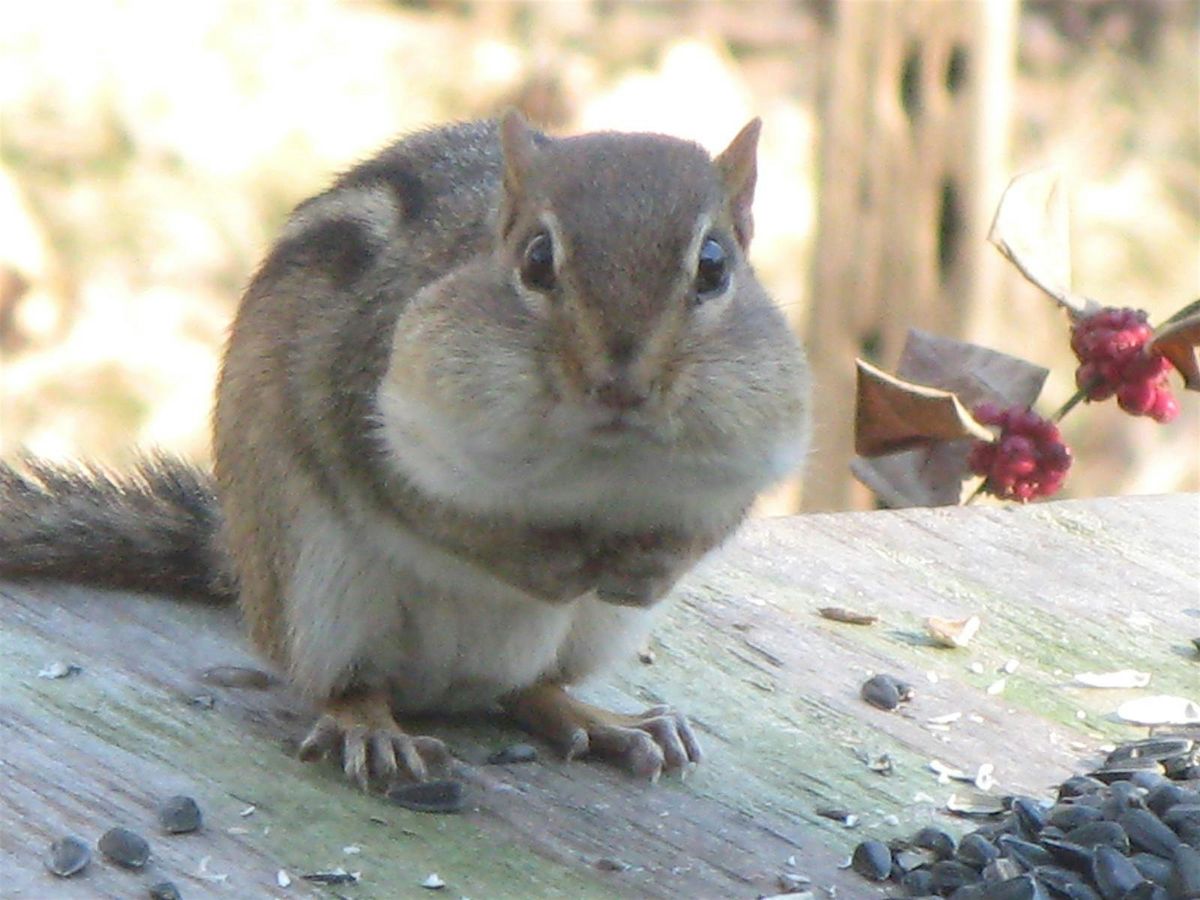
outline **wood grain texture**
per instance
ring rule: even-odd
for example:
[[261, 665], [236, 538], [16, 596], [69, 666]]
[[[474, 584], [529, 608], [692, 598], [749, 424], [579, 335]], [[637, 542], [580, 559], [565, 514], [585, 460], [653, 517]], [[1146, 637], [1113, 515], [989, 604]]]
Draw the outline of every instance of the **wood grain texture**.
[[[355, 793], [329, 765], [305, 766], [292, 757], [312, 714], [283, 688], [228, 688], [205, 683], [202, 672], [221, 665], [256, 666], [230, 612], [158, 598], [33, 584], [0, 587], [0, 897], [134, 897], [168, 877], [189, 897], [431, 897], [419, 882], [437, 871], [450, 897], [754, 897], [779, 891], [779, 873], [797, 871], [849, 898], [883, 894], [838, 866], [865, 835], [888, 837], [930, 822], [956, 824], [938, 810], [953, 788], [938, 784], [926, 766], [933, 757], [970, 771], [993, 762], [1000, 791], [1041, 794], [1068, 774], [1084, 770], [1102, 743], [1146, 733], [1110, 719], [1119, 701], [1140, 693], [1200, 694], [1200, 670], [1190, 638], [1200, 636], [1200, 495], [1055, 502], [1024, 508], [976, 508], [837, 514], [757, 521], [684, 583], [657, 633], [653, 666], [633, 661], [583, 692], [590, 699], [629, 711], [664, 701], [691, 713], [709, 756], [692, 777], [646, 786], [595, 763], [559, 763], [545, 747], [540, 764], [504, 767], [482, 765], [489, 752], [523, 737], [499, 717], [419, 724], [458, 752], [471, 796], [467, 811], [457, 816], [422, 816]], [[113, 824], [133, 828], [151, 839], [153, 857], [145, 872], [124, 872], [97, 858], [83, 875], [64, 882], [47, 874], [40, 860], [52, 839], [69, 832], [93, 842]], [[175, 792], [192, 795], [205, 811], [206, 826], [193, 835], [163, 836], [153, 821], [157, 802]], [[981, 615], [984, 627], [965, 650], [934, 649], [922, 634], [921, 620], [930, 615]], [[860, 682], [882, 670], [914, 683], [917, 697], [895, 714], [874, 710], [857, 698]], [[1151, 688], [1141, 692], [1087, 690], [1067, 684], [1072, 673], [1130, 667], [1153, 673]], [[300, 873], [340, 866], [363, 873], [355, 887], [318, 888], [299, 881]], [[817, 608], [836, 605], [875, 612], [882, 620], [869, 628], [818, 618]], [[841, 807], [862, 817], [853, 831], [816, 815], [821, 807]], [[81, 665], [82, 673], [57, 681], [37, 676], [54, 659]], [[986, 693], [1009, 658], [1020, 663], [999, 694]], [[888, 753], [895, 774], [875, 774], [862, 759]], [[930, 726], [929, 718], [956, 711], [964, 716], [943, 731]], [[275, 886], [279, 868], [294, 878], [287, 891]], [[606, 858], [629, 868], [611, 872], [595, 864]]]

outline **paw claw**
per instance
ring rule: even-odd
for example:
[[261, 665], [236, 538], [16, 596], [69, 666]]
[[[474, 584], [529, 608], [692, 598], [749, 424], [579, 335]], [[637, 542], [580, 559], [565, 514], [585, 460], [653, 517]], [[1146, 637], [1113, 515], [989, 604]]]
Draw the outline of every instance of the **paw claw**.
[[564, 755], [564, 758], [569, 761], [587, 755], [591, 747], [591, 742], [587, 731], [583, 728], [578, 728], [572, 732], [568, 741]]
[[300, 745], [298, 755], [301, 760], [307, 762], [322, 758], [334, 749], [341, 734], [341, 727], [331, 715], [325, 714], [320, 717]]
[[307, 762], [327, 757], [339, 758], [346, 777], [365, 792], [370, 792], [373, 784], [387, 785], [401, 775], [419, 782], [427, 777], [429, 764], [447, 768], [451, 757], [443, 742], [435, 738], [407, 735], [384, 709], [365, 707], [357, 709], [347, 703], [346, 709], [335, 705], [319, 718], [300, 745], [298, 755], [301, 760]]
[[390, 743], [399, 756], [398, 762], [402, 761], [402, 768], [414, 781], [423, 781], [427, 776], [427, 768], [414, 740], [410, 736], [403, 734], [395, 734], [390, 736]]
[[354, 726], [346, 731], [343, 740], [342, 756], [343, 760], [343, 769], [348, 779], [354, 782], [364, 791], [369, 791], [370, 782], [368, 742], [369, 738], [367, 729], [363, 726]]

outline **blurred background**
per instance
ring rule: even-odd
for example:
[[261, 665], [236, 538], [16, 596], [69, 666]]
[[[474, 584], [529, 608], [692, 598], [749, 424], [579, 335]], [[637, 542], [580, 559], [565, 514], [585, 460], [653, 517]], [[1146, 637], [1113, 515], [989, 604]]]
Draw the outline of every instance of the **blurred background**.
[[[717, 152], [755, 114], [764, 118], [753, 260], [762, 278], [813, 350], [818, 377], [818, 429], [806, 508], [863, 508], [873, 501], [847, 472], [855, 354], [893, 369], [908, 326], [972, 340], [1052, 369], [1039, 409], [1045, 414], [1071, 395], [1074, 369], [1063, 315], [1015, 274], [983, 238], [1000, 192], [1013, 174], [1037, 165], [1059, 165], [1071, 197], [1075, 288], [1105, 304], [1146, 308], [1157, 322], [1200, 294], [1200, 3], [1183, 0], [1088, 1], [924, 0], [619, 2], [615, 0], [365, 2], [358, 0], [208, 0], [203, 3], [46, 1], [4, 4], [0, 18], [0, 452], [122, 463], [138, 448], [160, 447], [205, 460], [211, 397], [222, 340], [241, 290], [290, 209], [336, 174], [403, 133], [444, 120], [488, 116], [514, 103], [548, 130], [647, 129], [689, 137]], [[1122, 414], [1113, 403], [1076, 409], [1064, 429], [1076, 455], [1067, 497], [1200, 488], [1200, 398], [1191, 393], [1169, 427]], [[769, 505], [773, 512], [795, 507], [798, 493], [787, 489]]]

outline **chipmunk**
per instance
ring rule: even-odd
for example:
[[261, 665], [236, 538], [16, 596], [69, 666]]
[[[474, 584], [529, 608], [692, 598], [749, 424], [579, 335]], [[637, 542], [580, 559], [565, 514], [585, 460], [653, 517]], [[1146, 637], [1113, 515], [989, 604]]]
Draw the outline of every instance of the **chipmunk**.
[[643, 642], [657, 606], [684, 572], [734, 531], [759, 491], [798, 467], [807, 447], [809, 379], [803, 351], [747, 264], [760, 120], [751, 121], [715, 159], [693, 143], [659, 135], [613, 133], [547, 138], [513, 111], [500, 120], [439, 127], [402, 139], [297, 207], [245, 292], [229, 336], [216, 394], [212, 476], [180, 461], [153, 457], [123, 476], [28, 462], [0, 468], [0, 576], [49, 578], [237, 601], [253, 642], [322, 712], [300, 748], [301, 758], [340, 757], [347, 776], [364, 788], [400, 777], [418, 779], [449, 757], [442, 742], [404, 731], [404, 716], [499, 706], [571, 757], [595, 753], [647, 778], [700, 761], [701, 749], [685, 717], [665, 707], [625, 716], [587, 705], [566, 690]]

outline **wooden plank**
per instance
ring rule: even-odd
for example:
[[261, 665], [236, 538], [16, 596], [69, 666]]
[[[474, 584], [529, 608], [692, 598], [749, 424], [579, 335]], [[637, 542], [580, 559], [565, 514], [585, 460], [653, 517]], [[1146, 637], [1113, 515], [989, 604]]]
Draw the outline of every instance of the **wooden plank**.
[[[647, 785], [587, 762], [495, 767], [481, 764], [489, 752], [522, 736], [498, 717], [421, 725], [452, 743], [472, 795], [467, 813], [440, 817], [407, 812], [344, 786], [331, 767], [302, 765], [292, 755], [311, 713], [282, 687], [259, 690], [213, 687], [201, 675], [213, 665], [255, 665], [229, 612], [157, 598], [45, 585], [0, 586], [0, 868], [4, 897], [131, 897], [163, 877], [176, 881], [186, 897], [334, 896], [427, 897], [418, 882], [437, 871], [452, 897], [752, 897], [777, 891], [779, 874], [795, 870], [849, 898], [881, 893], [838, 866], [855, 842], [946, 820], [939, 808], [952, 788], [938, 785], [926, 765], [933, 757], [968, 770], [993, 762], [1000, 790], [1038, 794], [1077, 770], [1100, 743], [1143, 733], [1108, 718], [1125, 692], [1095, 692], [1066, 685], [1072, 672], [1130, 667], [1153, 673], [1152, 691], [1196, 697], [1200, 671], [1189, 639], [1200, 634], [1200, 495], [1056, 502], [1025, 508], [969, 508], [819, 515], [753, 522], [728, 548], [688, 579], [657, 632], [654, 665], [632, 662], [584, 693], [598, 701], [629, 710], [667, 700], [692, 713], [709, 758], [690, 778]], [[151, 839], [154, 855], [147, 872], [129, 873], [96, 860], [82, 877], [65, 882], [51, 879], [39, 860], [50, 840], [68, 831], [92, 841], [111, 825], [131, 826]], [[154, 804], [174, 792], [196, 796], [207, 816], [201, 833], [167, 838], [154, 827]], [[969, 649], [933, 649], [920, 632], [922, 616], [979, 614], [985, 624]], [[917, 685], [917, 697], [898, 713], [882, 713], [858, 700], [858, 685], [875, 671], [889, 671]], [[363, 872], [354, 888], [276, 887], [276, 870], [299, 873], [338, 866]], [[870, 629], [833, 623], [814, 614], [828, 604], [873, 610], [883, 619]], [[36, 676], [53, 659], [81, 665], [81, 674], [55, 681]], [[818, 816], [820, 807], [842, 807], [862, 817], [853, 831]], [[999, 695], [986, 693], [1009, 658], [1020, 663]], [[877, 775], [861, 760], [887, 753], [895, 774]], [[957, 710], [965, 716], [941, 732], [927, 719]], [[607, 858], [629, 868], [613, 872], [596, 865]]]

